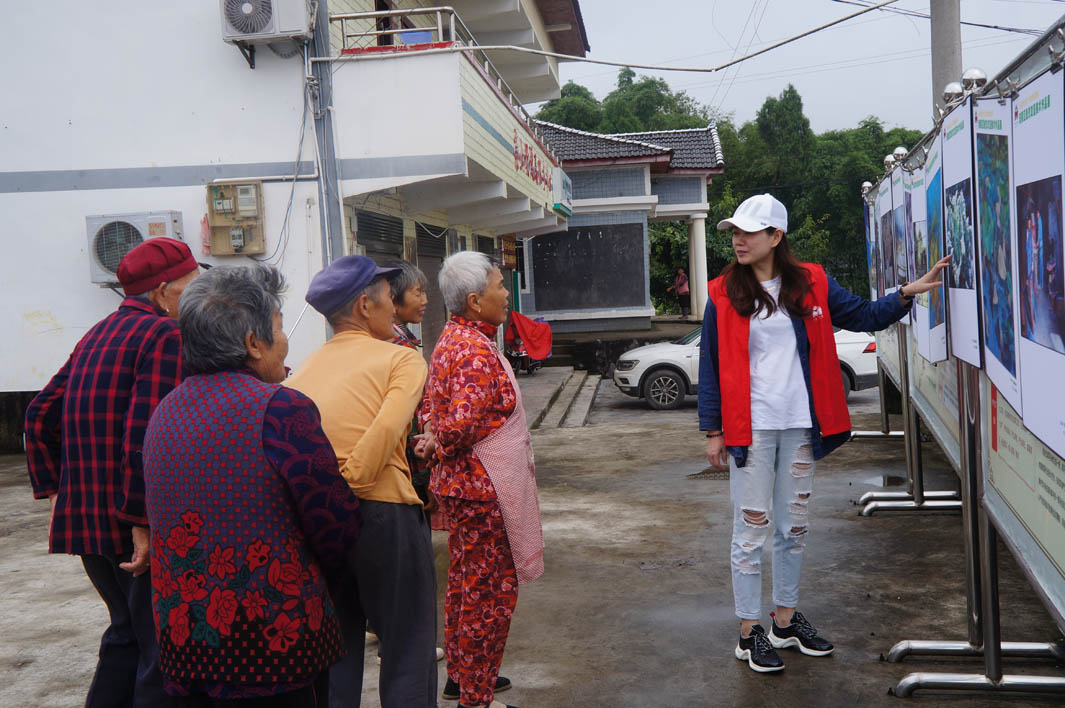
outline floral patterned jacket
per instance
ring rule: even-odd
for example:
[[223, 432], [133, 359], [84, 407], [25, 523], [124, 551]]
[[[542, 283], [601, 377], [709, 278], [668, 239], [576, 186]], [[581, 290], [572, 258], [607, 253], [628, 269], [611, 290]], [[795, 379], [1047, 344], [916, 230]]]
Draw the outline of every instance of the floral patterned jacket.
[[496, 353], [496, 348], [492, 340], [497, 328], [489, 324], [453, 315], [444, 328], [431, 357], [426, 387], [429, 407], [423, 406], [422, 415], [430, 420], [437, 443], [437, 452], [430, 482], [430, 490], [437, 495], [484, 501], [496, 499], [496, 494], [486, 470], [471, 447], [503, 424], [515, 409], [516, 394]]
[[359, 522], [358, 502], [339, 473], [335, 457], [311, 400], [295, 390], [263, 383], [244, 372], [189, 377], [160, 403], [149, 425], [143, 449], [148, 512], [152, 533], [152, 596], [162, 669], [169, 690], [176, 694], [205, 693], [216, 698], [239, 698], [280, 693], [305, 685], [342, 656], [340, 628], [323, 577], [323, 569], [340, 568], [357, 542]]

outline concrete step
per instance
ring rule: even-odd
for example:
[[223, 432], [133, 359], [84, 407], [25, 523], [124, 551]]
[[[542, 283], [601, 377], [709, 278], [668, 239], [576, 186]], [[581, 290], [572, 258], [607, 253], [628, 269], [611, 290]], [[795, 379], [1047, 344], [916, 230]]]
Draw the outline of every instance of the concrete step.
[[560, 426], [577, 397], [588, 374], [583, 372], [574, 372], [547, 411], [538, 427], [543, 428], [556, 428]]
[[603, 380], [599, 375], [589, 375], [584, 381], [566, 416], [562, 421], [561, 427], [569, 428], [582, 427], [586, 424], [600, 385]]
[[538, 427], [552, 405], [556, 400], [573, 373], [573, 367], [546, 366], [532, 375], [526, 374], [518, 374], [517, 379], [523, 396], [528, 425], [530, 430]]

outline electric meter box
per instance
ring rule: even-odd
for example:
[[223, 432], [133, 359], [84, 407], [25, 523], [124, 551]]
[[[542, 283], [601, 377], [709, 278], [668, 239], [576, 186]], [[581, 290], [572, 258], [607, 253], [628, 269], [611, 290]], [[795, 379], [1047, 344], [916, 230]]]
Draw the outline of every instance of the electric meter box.
[[266, 249], [265, 245], [262, 190], [262, 181], [208, 183], [206, 189], [207, 209], [210, 232], [210, 252], [214, 256], [264, 254]]

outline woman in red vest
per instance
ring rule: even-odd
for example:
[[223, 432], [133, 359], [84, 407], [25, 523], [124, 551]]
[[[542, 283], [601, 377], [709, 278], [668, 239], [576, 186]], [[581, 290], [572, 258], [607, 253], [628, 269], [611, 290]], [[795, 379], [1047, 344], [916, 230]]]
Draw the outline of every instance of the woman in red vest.
[[[827, 656], [834, 649], [796, 609], [815, 462], [850, 438], [850, 423], [835, 346], [833, 325], [854, 331], [878, 331], [905, 317], [914, 296], [942, 285], [937, 277], [949, 260], [943, 257], [925, 276], [872, 303], [845, 290], [818, 265], [798, 262], [787, 243], [787, 209], [768, 193], [746, 199], [731, 218], [718, 223], [719, 230], [730, 229], [736, 258], [710, 285], [702, 332], [699, 383], [699, 426], [708, 436], [707, 456], [713, 465], [730, 465], [730, 490], [734, 512], [731, 563], [736, 612], [742, 624], [735, 656], [760, 673], [784, 669], [776, 648], [793, 647], [810, 656]], [[773, 576], [775, 612], [768, 635], [760, 625], [762, 549], [769, 538], [773, 518]]]

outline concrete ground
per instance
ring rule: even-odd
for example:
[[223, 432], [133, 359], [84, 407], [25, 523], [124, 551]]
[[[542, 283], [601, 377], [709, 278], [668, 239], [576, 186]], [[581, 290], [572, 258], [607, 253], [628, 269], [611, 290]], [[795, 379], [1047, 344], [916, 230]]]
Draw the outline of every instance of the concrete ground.
[[[978, 671], [979, 662], [911, 660], [903, 664], [884, 663], [879, 657], [900, 639], [963, 639], [965, 605], [960, 516], [953, 515], [888, 515], [860, 518], [854, 500], [903, 474], [899, 441], [853, 441], [819, 464], [812, 508], [812, 527], [800, 607], [838, 648], [832, 657], [817, 659], [785, 651], [786, 670], [778, 675], [757, 675], [732, 656], [738, 624], [733, 614], [728, 558], [731, 519], [727, 479], [706, 474], [693, 400], [676, 412], [653, 412], [604, 381], [588, 427], [534, 430], [546, 544], [547, 575], [522, 589], [503, 666], [516, 687], [498, 698], [523, 708], [685, 706], [894, 706], [912, 704], [983, 706], [1062, 706], [1061, 696], [1022, 697], [927, 693], [906, 700], [887, 696], [887, 690], [909, 671]], [[0, 459], [0, 707], [79, 706], [92, 675], [99, 636], [106, 625], [106, 612], [75, 558], [46, 555], [47, 503], [32, 501], [21, 457]], [[1060, 635], [1004, 548], [1000, 577], [1003, 639], [1049, 641]], [[924, 449], [929, 489], [954, 485], [953, 474], [931, 442]], [[875, 391], [858, 394], [852, 401], [857, 430], [876, 426]], [[1065, 668], [1045, 662], [1006, 660], [1006, 672], [1062, 674]], [[369, 649], [363, 706], [377, 706], [375, 661]], [[445, 538], [434, 537], [440, 583], [446, 566]]]

